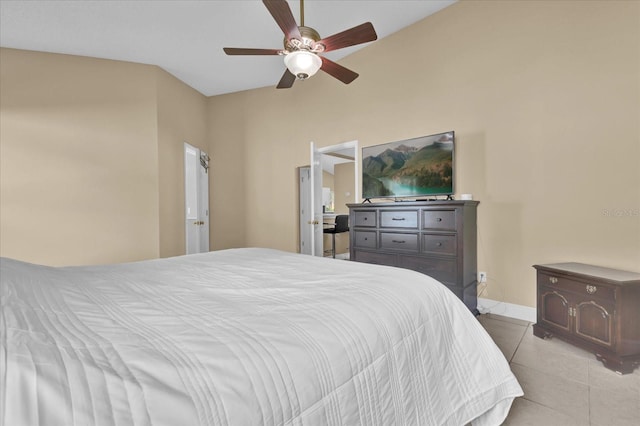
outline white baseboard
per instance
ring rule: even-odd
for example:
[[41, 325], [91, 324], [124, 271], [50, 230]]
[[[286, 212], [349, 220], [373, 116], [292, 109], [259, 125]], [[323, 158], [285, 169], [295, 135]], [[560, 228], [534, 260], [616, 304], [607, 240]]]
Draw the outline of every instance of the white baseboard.
[[477, 303], [477, 307], [480, 313], [483, 314], [489, 313], [522, 320], [534, 323], [536, 322], [536, 308], [529, 307], [520, 305], [483, 298], [478, 298]]

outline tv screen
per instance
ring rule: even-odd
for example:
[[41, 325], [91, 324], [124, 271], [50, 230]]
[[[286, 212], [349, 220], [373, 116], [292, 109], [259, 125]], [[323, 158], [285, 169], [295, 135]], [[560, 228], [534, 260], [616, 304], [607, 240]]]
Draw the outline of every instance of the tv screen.
[[362, 148], [362, 172], [363, 198], [384, 198], [450, 195], [454, 193], [453, 171], [454, 163], [454, 131]]

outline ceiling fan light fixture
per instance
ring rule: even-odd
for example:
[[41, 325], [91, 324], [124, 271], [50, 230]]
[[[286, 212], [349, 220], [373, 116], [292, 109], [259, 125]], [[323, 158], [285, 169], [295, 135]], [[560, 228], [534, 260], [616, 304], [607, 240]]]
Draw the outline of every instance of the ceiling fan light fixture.
[[294, 74], [299, 79], [303, 80], [316, 74], [322, 65], [322, 61], [320, 57], [314, 53], [304, 50], [298, 50], [300, 51], [295, 51], [288, 54], [283, 58], [286, 66], [292, 74]]

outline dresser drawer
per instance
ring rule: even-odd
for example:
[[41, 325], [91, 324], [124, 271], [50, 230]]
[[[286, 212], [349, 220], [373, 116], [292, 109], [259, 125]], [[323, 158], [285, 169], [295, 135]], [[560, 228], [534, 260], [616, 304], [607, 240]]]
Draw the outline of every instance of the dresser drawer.
[[368, 210], [366, 211], [354, 211], [354, 224], [351, 226], [360, 227], [376, 227], [377, 223], [376, 222], [376, 210]]
[[355, 247], [368, 248], [377, 248], [376, 237], [376, 231], [354, 231], [355, 239]]
[[390, 255], [386, 253], [373, 252], [360, 250], [354, 250], [353, 256], [352, 260], [359, 262], [374, 264], [384, 265], [389, 266], [397, 266], [397, 257], [394, 255]]
[[418, 210], [413, 210], [387, 211], [381, 210], [380, 214], [381, 220], [381, 227], [390, 228], [406, 228], [417, 229], [418, 225]]
[[409, 251], [418, 252], [419, 248], [418, 241], [418, 234], [404, 233], [395, 233], [381, 232], [380, 243], [380, 249], [387, 249], [402, 250]]
[[456, 235], [427, 234], [423, 234], [422, 239], [422, 244], [423, 252], [427, 252], [440, 254], [455, 255], [456, 253]]
[[450, 286], [452, 285], [462, 288], [462, 283], [458, 283], [456, 271], [457, 262], [456, 258], [452, 258], [448, 259], [444, 258], [434, 258], [418, 256], [412, 256], [406, 255], [399, 258], [399, 266], [426, 274]]
[[559, 289], [581, 295], [613, 301], [615, 300], [615, 290], [614, 288], [597, 283], [592, 283], [575, 280], [549, 273], [541, 273], [538, 274], [538, 286], [546, 286]]
[[456, 210], [424, 210], [423, 213], [422, 229], [439, 229], [456, 230]]

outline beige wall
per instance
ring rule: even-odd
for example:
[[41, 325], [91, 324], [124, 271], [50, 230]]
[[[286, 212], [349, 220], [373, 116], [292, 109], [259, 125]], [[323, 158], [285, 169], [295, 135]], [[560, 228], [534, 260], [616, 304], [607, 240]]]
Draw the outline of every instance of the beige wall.
[[[210, 179], [210, 194], [211, 232], [210, 245], [212, 250], [246, 246], [247, 234], [246, 223], [248, 217], [255, 217], [247, 209], [247, 201], [255, 196], [256, 190], [278, 192], [276, 187], [254, 182], [249, 183], [246, 179], [247, 162], [245, 158], [247, 137], [245, 130], [248, 125], [244, 113], [246, 97], [251, 92], [242, 92], [232, 95], [226, 95], [209, 98], [208, 102], [209, 150], [211, 158]], [[291, 169], [289, 177], [297, 182], [296, 171]], [[272, 215], [276, 215], [280, 212], [275, 205]], [[277, 163], [270, 165], [277, 169]], [[292, 232], [297, 232], [295, 224]], [[261, 139], [257, 138], [255, 142], [259, 143]], [[269, 175], [263, 179], [270, 179]], [[264, 158], [268, 162], [270, 158]]]
[[638, 271], [640, 254], [640, 2], [511, 1], [462, 1], [404, 30], [371, 44], [340, 62], [362, 75], [348, 86], [322, 73], [285, 91], [271, 87], [205, 99], [154, 66], [2, 49], [0, 64], [0, 254], [45, 264], [103, 263], [179, 254], [183, 249], [182, 191], [179, 148], [184, 140], [208, 149], [211, 156], [211, 248], [263, 246], [295, 251], [297, 246], [297, 167], [308, 164], [309, 140], [323, 147], [357, 139], [364, 146], [455, 129], [457, 193], [472, 193], [479, 202], [479, 268], [488, 272], [490, 298], [531, 306], [535, 306], [534, 263], [577, 261]]
[[296, 167], [308, 163], [308, 141], [326, 146], [357, 139], [364, 146], [455, 129], [457, 148], [457, 193], [472, 193], [479, 202], [479, 268], [489, 273], [488, 298], [535, 307], [534, 263], [576, 261], [640, 271], [640, 78], [640, 2], [582, 1], [463, 1], [343, 59], [342, 64], [360, 73], [360, 77], [348, 87], [322, 73], [305, 82], [296, 82], [292, 90], [259, 89], [210, 100], [219, 112], [223, 104], [230, 104], [243, 129], [213, 126], [210, 144], [232, 144], [228, 156], [221, 147], [219, 161], [233, 161], [242, 150], [243, 179], [226, 191], [247, 194], [240, 205], [246, 210], [246, 245], [266, 246], [296, 251]]
[[340, 214], [348, 214], [349, 212], [347, 205], [354, 202], [355, 192], [355, 166], [354, 162], [336, 164], [334, 168], [335, 211]]
[[50, 265], [109, 263], [184, 254], [184, 235], [183, 142], [188, 141], [197, 147], [208, 148], [206, 125], [206, 98], [157, 67], [123, 62], [9, 49], [0, 49], [0, 255]]
[[157, 119], [155, 111], [156, 95], [153, 67], [110, 61], [6, 49], [2, 49], [0, 60], [0, 157], [0, 251], [2, 255], [28, 261], [53, 265], [73, 263], [103, 263], [158, 257], [158, 172]]
[[159, 190], [159, 224], [160, 228], [159, 243], [160, 258], [185, 254], [184, 173], [184, 142], [208, 152], [207, 125], [207, 98], [198, 92], [162, 70], [157, 69], [158, 117], [158, 168]]

